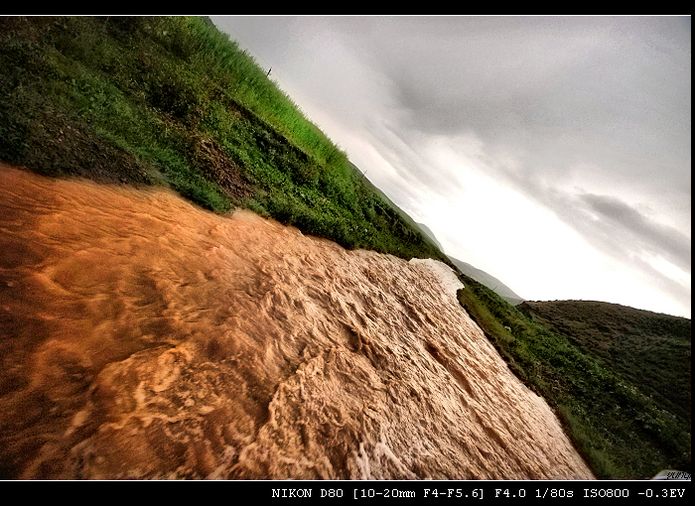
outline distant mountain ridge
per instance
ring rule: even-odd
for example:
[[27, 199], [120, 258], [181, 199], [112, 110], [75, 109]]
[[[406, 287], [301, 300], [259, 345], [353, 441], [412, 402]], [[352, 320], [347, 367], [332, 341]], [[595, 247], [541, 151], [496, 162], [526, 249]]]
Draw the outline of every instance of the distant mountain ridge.
[[501, 281], [493, 276], [467, 263], [450, 256], [449, 259], [460, 269], [462, 273], [477, 281], [492, 290], [509, 303], [516, 306], [525, 300]]
[[416, 222], [417, 225], [434, 244], [443, 252], [444, 250], [441, 244], [437, 239], [435, 235], [429, 227], [423, 223]]
[[[525, 300], [517, 294], [510, 288], [501, 281], [493, 276], [467, 263], [447, 255], [450, 261], [465, 275], [484, 285], [495, 292], [512, 305], [517, 305]], [[426, 237], [444, 253], [444, 249], [430, 228], [423, 223], [415, 222]]]

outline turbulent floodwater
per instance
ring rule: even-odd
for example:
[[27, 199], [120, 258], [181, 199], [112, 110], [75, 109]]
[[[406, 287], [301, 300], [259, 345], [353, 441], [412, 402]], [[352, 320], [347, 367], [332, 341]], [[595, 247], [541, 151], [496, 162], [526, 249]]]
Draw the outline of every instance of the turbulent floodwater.
[[454, 298], [455, 284], [446, 279], [446, 267], [431, 261], [405, 261], [386, 255], [345, 249], [241, 210], [226, 218], [199, 210], [168, 191], [102, 186], [83, 181], [59, 181], [0, 165], [0, 477], [35, 478], [584, 478], [592, 475], [566, 437], [549, 405], [520, 383]]

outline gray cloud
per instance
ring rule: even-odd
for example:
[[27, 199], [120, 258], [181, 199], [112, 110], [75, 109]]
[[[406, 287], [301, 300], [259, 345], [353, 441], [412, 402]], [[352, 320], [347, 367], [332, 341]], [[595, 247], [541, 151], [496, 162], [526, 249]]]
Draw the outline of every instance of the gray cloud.
[[584, 236], [594, 246], [626, 264], [631, 264], [654, 284], [656, 288], [669, 294], [678, 300], [691, 302], [690, 288], [658, 271], [646, 259], [652, 256], [661, 256], [690, 274], [690, 239], [675, 229], [651, 220], [634, 208], [616, 198], [602, 195], [586, 194], [570, 195], [555, 194], [552, 198], [556, 201], [552, 208], [558, 211], [558, 215]]
[[[684, 202], [690, 198], [690, 104], [690, 20], [677, 18], [500, 18], [493, 19], [461, 18], [431, 18], [406, 23], [418, 36], [409, 36], [400, 19], [371, 23], [379, 26], [351, 42], [362, 52], [370, 54], [369, 63], [389, 77], [398, 106], [409, 113], [399, 129], [442, 135], [476, 132], [494, 153], [501, 150], [513, 153], [540, 178], [561, 179], [577, 164], [611, 167], [607, 172], [591, 175], [607, 182], [620, 178], [630, 178], [634, 186]], [[679, 220], [689, 227], [690, 206], [680, 205]], [[347, 26], [358, 21], [343, 21]]]
[[632, 235], [634, 240], [629, 243], [633, 247], [640, 247], [648, 251], [659, 254], [663, 254], [665, 258], [690, 274], [691, 268], [691, 242], [689, 238], [672, 227], [667, 226], [651, 221], [637, 210], [616, 198], [603, 195], [583, 194], [579, 196], [580, 200], [586, 204], [591, 211], [597, 214], [603, 225], [610, 230], [619, 229]]
[[450, 168], [449, 172], [442, 172], [442, 168], [434, 175], [431, 162], [425, 159], [414, 147], [420, 143], [415, 139], [416, 135], [405, 136], [394, 128], [388, 125], [381, 125], [376, 129], [369, 131], [369, 136], [372, 145], [379, 153], [385, 159], [394, 167], [399, 177], [407, 185], [411, 203], [417, 200], [422, 188], [427, 188], [442, 195], [455, 194], [460, 188], [460, 183], [456, 177], [455, 168]]
[[[394, 172], [380, 172], [368, 166], [359, 167], [401, 206], [415, 210], [424, 190], [453, 199], [464, 184], [455, 167], [437, 169], [446, 173], [432, 175], [433, 166], [421, 150], [436, 138], [456, 150], [462, 138], [477, 138], [482, 148], [473, 155], [499, 184], [513, 188], [547, 208], [582, 235], [594, 248], [635, 268], [660, 290], [690, 306], [690, 289], [664, 276], [645, 260], [649, 255], [662, 257], [690, 273], [691, 179], [691, 23], [690, 17], [418, 17], [215, 18], [216, 22], [274, 71], [290, 95], [314, 106], [313, 110], [340, 123], [343, 129], [361, 137], [393, 167]], [[362, 153], [349, 153], [358, 162]]]

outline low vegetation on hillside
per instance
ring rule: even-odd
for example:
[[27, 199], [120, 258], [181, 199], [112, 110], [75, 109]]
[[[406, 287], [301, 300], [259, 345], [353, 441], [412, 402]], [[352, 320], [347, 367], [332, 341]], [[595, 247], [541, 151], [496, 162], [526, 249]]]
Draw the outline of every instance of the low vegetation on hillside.
[[233, 206], [244, 206], [310, 234], [330, 238], [349, 248], [367, 248], [408, 258], [413, 256], [442, 258], [441, 253], [425, 241], [420, 231], [405, 221], [350, 164], [345, 154], [299, 111], [295, 104], [272, 82], [254, 60], [205, 18], [187, 17], [145, 18], [103, 17], [1, 18], [0, 28], [0, 159], [52, 175], [77, 175], [103, 181], [166, 185], [206, 208], [223, 213]]
[[679, 417], [686, 428], [691, 426], [691, 322], [687, 319], [603, 302], [585, 301], [526, 302], [520, 307], [523, 311], [545, 326], [566, 337], [583, 351], [599, 358], [604, 366], [619, 374], [625, 381], [638, 385], [662, 408]]
[[[690, 340], [673, 347], [678, 353], [671, 356], [667, 348], [654, 357], [654, 367], [663, 368], [674, 388], [684, 388], [679, 394], [655, 396], [653, 376], [640, 375], [637, 368], [642, 359], [628, 357], [640, 351], [633, 346], [640, 340], [630, 337], [612, 349], [622, 355], [620, 367], [605, 359], [612, 354], [594, 348], [585, 337], [575, 331], [559, 332], [546, 321], [542, 323], [508, 303], [480, 283], [463, 276], [466, 288], [458, 292], [460, 302], [482, 328], [519, 378], [547, 400], [557, 412], [577, 447], [600, 478], [650, 478], [663, 469], [689, 470], [691, 466], [689, 415], [686, 419], [682, 411], [669, 409], [671, 398], [682, 407], [686, 396], [690, 398], [690, 369], [682, 366], [685, 352], [689, 362]], [[661, 325], [660, 314], [650, 322], [642, 321], [629, 328], [654, 329]], [[668, 334], [674, 329], [668, 325], [661, 330], [651, 330], [656, 334]], [[570, 328], [581, 325], [578, 321], [570, 324]], [[676, 333], [684, 331], [678, 323]], [[611, 325], [608, 320], [603, 325]]]
[[[199, 205], [219, 213], [241, 206], [300, 228], [305, 233], [329, 238], [348, 248], [364, 248], [404, 257], [432, 257], [453, 265], [415, 223], [374, 186], [349, 162], [345, 154], [311, 123], [255, 62], [207, 19], [191, 17], [15, 18], [0, 18], [0, 160], [54, 176], [81, 176], [102, 182], [168, 186]], [[482, 285], [464, 276], [465, 289], [458, 293], [462, 304], [481, 326], [517, 375], [555, 407], [576, 444], [601, 477], [649, 477], [664, 468], [690, 469], [690, 369], [684, 370], [683, 352], [691, 352], [689, 340], [668, 337], [685, 331], [681, 322], [672, 328], [663, 322], [630, 325], [607, 316], [600, 323], [584, 323], [587, 316], [528, 305], [529, 315], [510, 305]], [[688, 410], [683, 409], [687, 382]]]

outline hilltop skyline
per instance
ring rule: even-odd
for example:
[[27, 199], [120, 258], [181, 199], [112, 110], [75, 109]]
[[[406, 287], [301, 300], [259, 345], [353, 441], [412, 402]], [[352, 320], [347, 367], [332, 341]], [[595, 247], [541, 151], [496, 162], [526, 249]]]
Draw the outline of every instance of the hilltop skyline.
[[250, 52], [289, 96], [342, 147], [366, 175], [417, 221], [428, 225], [448, 253], [500, 278], [522, 297], [535, 300], [576, 299], [607, 301], [690, 318], [690, 187], [690, 19], [681, 17], [488, 17], [212, 17], [214, 23]]

